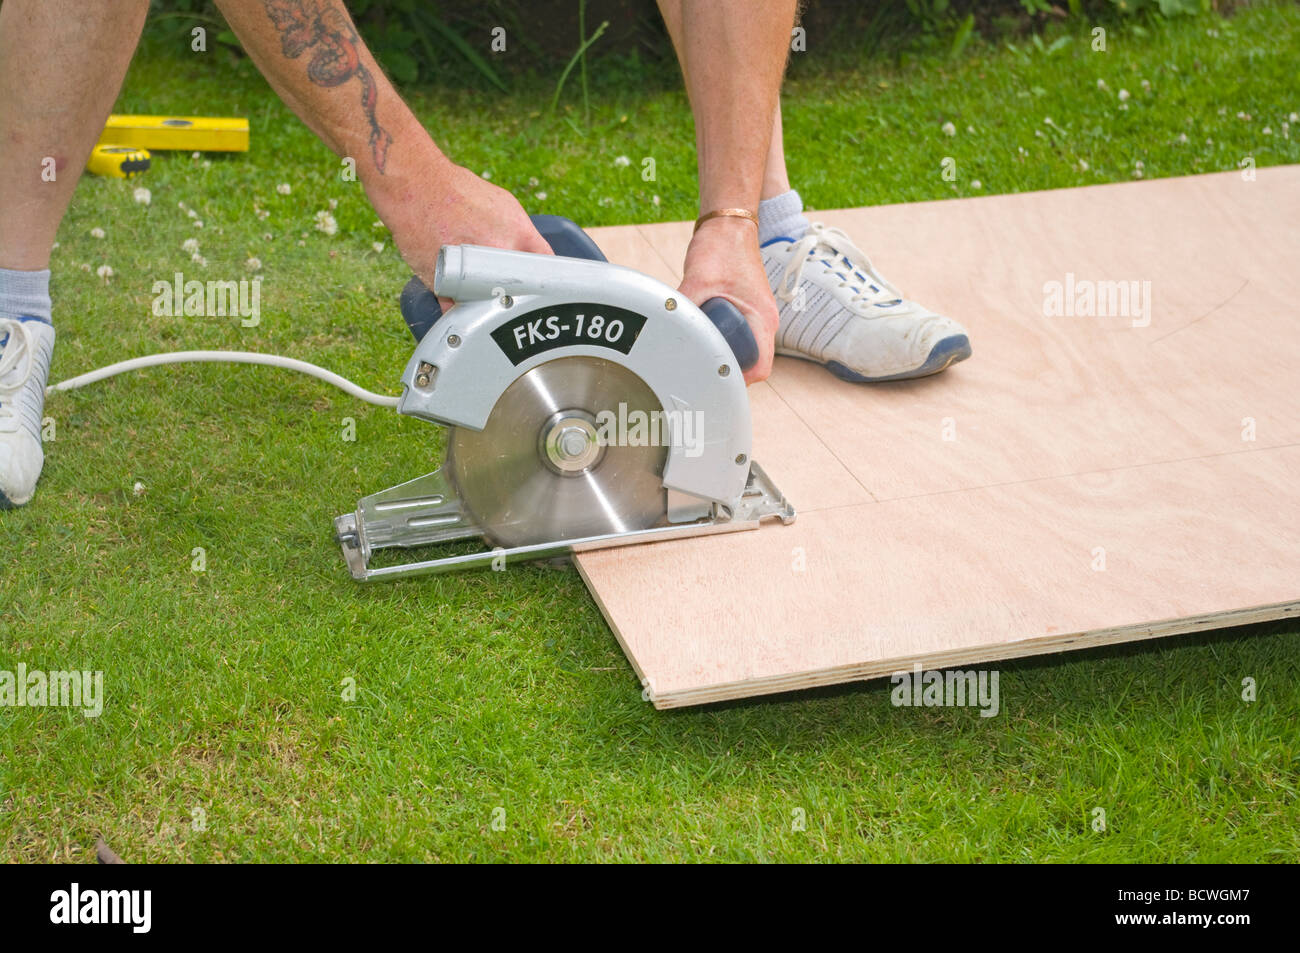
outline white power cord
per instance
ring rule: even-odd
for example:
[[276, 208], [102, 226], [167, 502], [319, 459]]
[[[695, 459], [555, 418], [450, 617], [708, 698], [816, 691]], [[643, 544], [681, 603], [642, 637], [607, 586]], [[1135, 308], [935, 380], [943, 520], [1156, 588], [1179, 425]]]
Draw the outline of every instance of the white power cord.
[[146, 368], [177, 363], [227, 363], [272, 366], [300, 372], [320, 379], [361, 400], [377, 406], [396, 408], [399, 398], [374, 393], [331, 371], [310, 363], [278, 355], [249, 352], [221, 351], [181, 351], [156, 354], [123, 361], [88, 372], [47, 387], [46, 394], [74, 390], [119, 374]]

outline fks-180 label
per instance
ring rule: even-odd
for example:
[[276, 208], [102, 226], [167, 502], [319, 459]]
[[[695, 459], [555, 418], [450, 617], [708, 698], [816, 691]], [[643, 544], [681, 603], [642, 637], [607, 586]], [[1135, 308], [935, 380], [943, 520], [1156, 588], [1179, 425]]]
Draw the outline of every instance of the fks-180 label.
[[492, 330], [492, 335], [507, 357], [516, 365], [540, 353], [557, 348], [579, 345], [598, 346], [628, 354], [645, 324], [646, 316], [622, 308], [593, 304], [565, 304], [553, 308], [536, 310], [521, 315]]

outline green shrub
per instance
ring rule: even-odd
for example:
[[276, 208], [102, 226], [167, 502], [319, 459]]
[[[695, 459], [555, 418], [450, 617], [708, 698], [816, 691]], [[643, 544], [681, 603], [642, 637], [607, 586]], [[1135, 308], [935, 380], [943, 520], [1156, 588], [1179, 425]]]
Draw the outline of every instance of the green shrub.
[[[557, 87], [560, 74], [573, 66], [576, 51], [600, 32], [580, 62], [585, 90], [587, 60], [671, 59], [672, 52], [654, 0], [478, 0], [344, 0], [382, 67], [401, 85], [429, 81], [509, 89], [512, 77], [538, 77]], [[865, 5], [860, 0], [806, 0], [802, 14], [804, 25], [822, 53], [862, 56], [899, 48], [911, 38], [946, 44], [958, 54], [974, 35], [1037, 31], [1039, 24], [1072, 17], [1103, 18], [1118, 16], [1171, 17], [1198, 13], [1233, 0], [883, 0]], [[213, 0], [152, 0], [154, 28], [188, 32], [196, 22], [220, 25], [219, 40], [237, 47], [237, 41], [223, 26]], [[492, 30], [503, 29], [508, 40], [505, 51], [491, 51]], [[579, 9], [585, 10], [585, 32], [579, 30]]]

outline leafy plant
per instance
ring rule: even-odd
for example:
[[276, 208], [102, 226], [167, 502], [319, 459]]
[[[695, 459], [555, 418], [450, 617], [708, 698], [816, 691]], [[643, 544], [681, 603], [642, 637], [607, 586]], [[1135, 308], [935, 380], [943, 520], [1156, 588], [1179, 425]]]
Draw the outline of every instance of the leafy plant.
[[949, 52], [949, 58], [955, 59], [960, 55], [966, 46], [973, 32], [975, 19], [973, 13], [967, 15], [960, 23], [954, 35]]
[[581, 41], [579, 47], [564, 69], [558, 81], [550, 105], [550, 111], [554, 114], [565, 83], [575, 64], [582, 62], [582, 81], [584, 108], [584, 117], [589, 119], [589, 93], [587, 85], [586, 62], [586, 51], [609, 27], [609, 21], [603, 21], [590, 37], [583, 38], [582, 35], [585, 31], [585, 0], [580, 0], [579, 12], [580, 37]]

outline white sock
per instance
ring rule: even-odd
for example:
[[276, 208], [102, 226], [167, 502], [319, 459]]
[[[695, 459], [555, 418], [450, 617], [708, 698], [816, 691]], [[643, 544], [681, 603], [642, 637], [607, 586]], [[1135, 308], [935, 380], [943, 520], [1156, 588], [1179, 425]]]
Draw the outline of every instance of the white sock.
[[0, 318], [18, 319], [22, 317], [33, 317], [40, 318], [47, 322], [51, 322], [51, 300], [49, 294], [50, 270], [21, 271], [0, 268]]
[[803, 215], [803, 204], [798, 192], [792, 189], [784, 193], [760, 201], [758, 212], [759, 220], [759, 239], [760, 245], [781, 237], [788, 238], [796, 241], [804, 235], [809, 225], [808, 221]]

